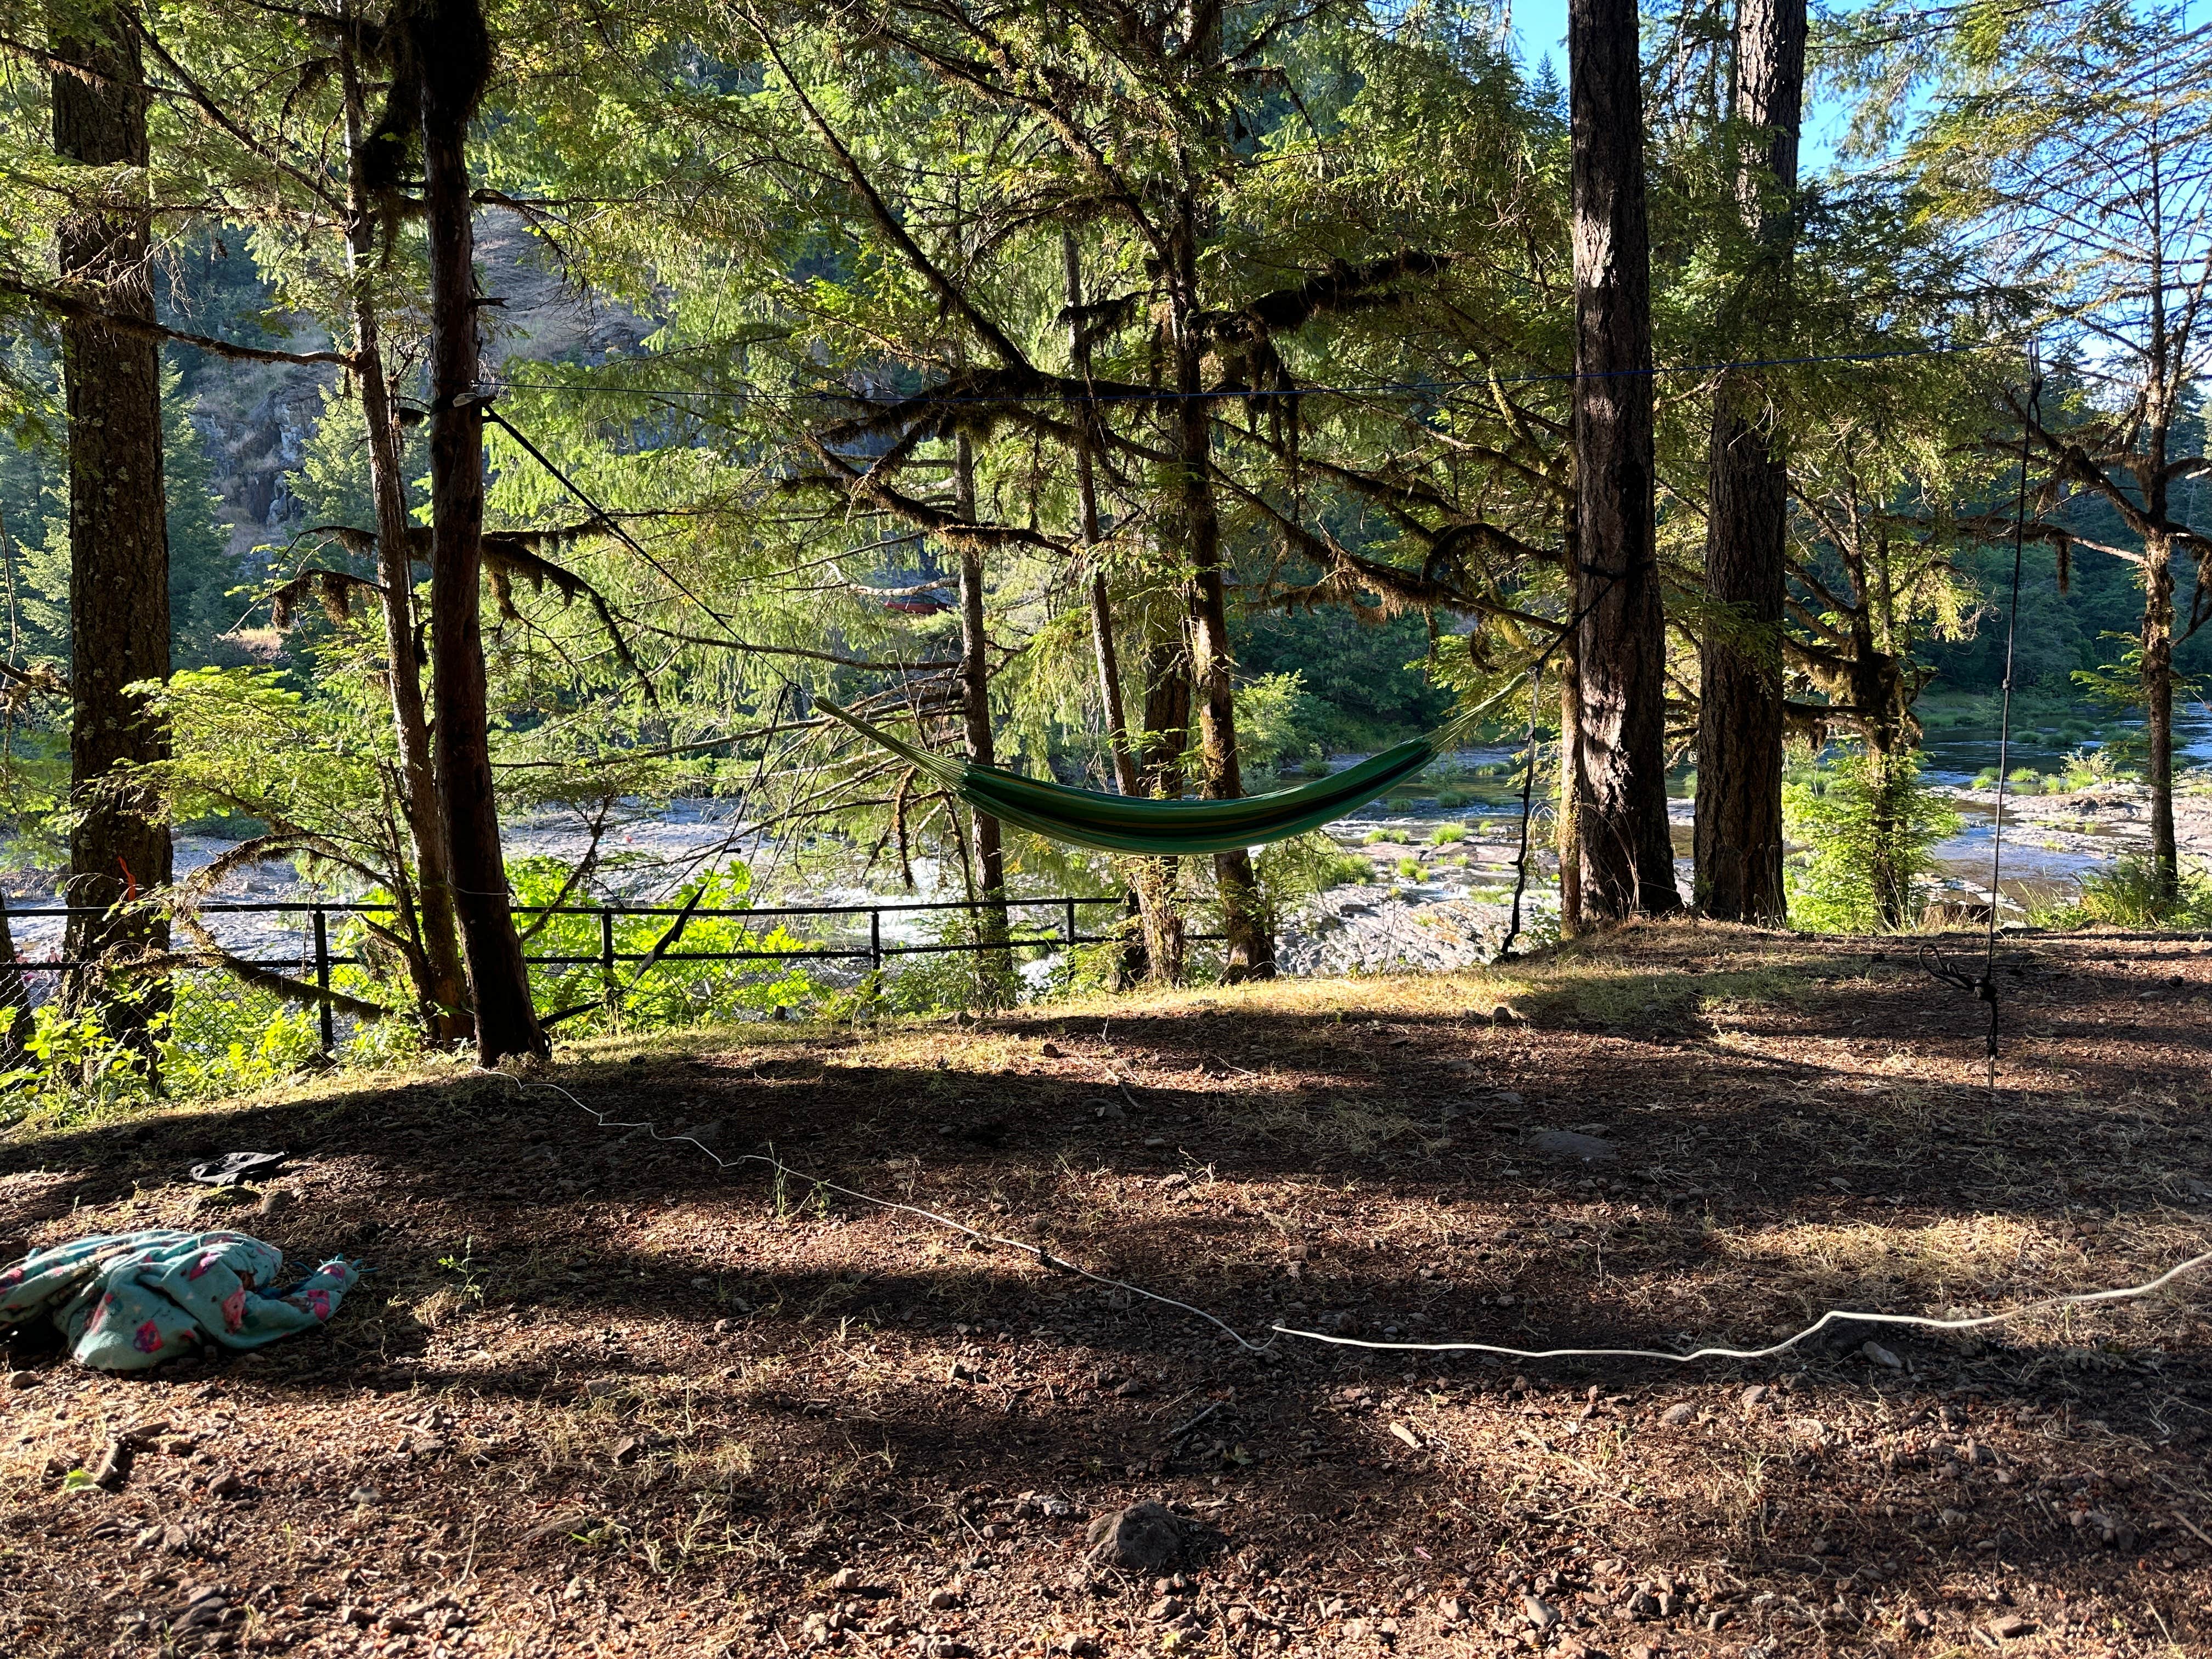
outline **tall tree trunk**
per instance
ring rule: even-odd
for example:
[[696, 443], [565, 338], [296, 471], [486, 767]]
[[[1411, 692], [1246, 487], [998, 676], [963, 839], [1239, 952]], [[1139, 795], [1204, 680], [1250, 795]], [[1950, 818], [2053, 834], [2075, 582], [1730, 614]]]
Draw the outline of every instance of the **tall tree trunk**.
[[[1091, 439], [1097, 408], [1087, 400], [1078, 410], [1075, 458], [1079, 535], [1088, 572], [1089, 611], [1104, 733], [1117, 790], [1127, 798], [1142, 793], [1136, 757], [1127, 727], [1109, 583], [1098, 551], [1100, 529]], [[1145, 942], [1163, 934], [1160, 922], [1149, 914], [1164, 895], [1151, 860], [1127, 860], [1131, 878], [1125, 911], [1139, 923], [1139, 938], [1126, 945], [1116, 979], [1127, 984], [1153, 976], [1152, 953]], [[1084, 294], [1079, 240], [1071, 229], [1062, 238], [1072, 374], [1090, 385], [1091, 350], [1080, 313]]]
[[[1200, 733], [1201, 789], [1206, 799], [1234, 799], [1243, 794], [1233, 701], [1233, 656], [1228, 637], [1218, 515], [1212, 482], [1212, 416], [1203, 395], [1204, 343], [1194, 309], [1177, 317], [1175, 343], [1177, 472], [1172, 512], [1178, 548], [1185, 561], [1192, 685]], [[1249, 850], [1241, 848], [1213, 855], [1216, 884], [1223, 916], [1223, 978], [1229, 981], [1273, 975], [1275, 948]], [[1194, 214], [1186, 214], [1187, 285], [1195, 292]]]
[[[968, 759], [979, 765], [995, 765], [995, 743], [989, 704], [989, 670], [984, 594], [985, 573], [981, 549], [964, 538], [957, 548], [962, 650], [960, 667], [963, 727]], [[976, 876], [984, 899], [994, 902], [978, 915], [980, 941], [988, 948], [981, 959], [994, 986], [1011, 970], [1011, 959], [1004, 949], [1009, 930], [1006, 913], [1002, 825], [996, 817], [976, 809], [971, 813]], [[955, 510], [963, 525], [975, 523], [977, 511], [973, 445], [965, 433], [955, 436]]]
[[[1786, 917], [1782, 817], [1784, 701], [1780, 633], [1784, 613], [1788, 503], [1786, 435], [1775, 425], [1763, 385], [1755, 374], [1734, 370], [1717, 387], [1710, 447], [1705, 573], [1712, 617], [1702, 643], [1694, 878], [1698, 907], [1716, 918], [1779, 927]], [[1787, 295], [1794, 227], [1788, 198], [1796, 188], [1807, 30], [1806, 0], [1738, 0], [1735, 32], [1734, 117], [1749, 131], [1736, 164], [1736, 191], [1744, 223], [1755, 240], [1754, 264], [1745, 278], [1744, 298], [1761, 325], [1752, 337], [1766, 338]]]
[[11, 1067], [21, 1060], [27, 1052], [26, 1042], [34, 1018], [27, 975], [15, 966], [19, 960], [9, 920], [5, 892], [0, 890], [0, 1067]]
[[1563, 652], [1560, 696], [1560, 752], [1559, 799], [1555, 827], [1555, 843], [1560, 890], [1560, 932], [1563, 938], [1573, 938], [1583, 927], [1582, 871], [1577, 807], [1580, 798], [1580, 678], [1577, 664], [1577, 639], [1570, 638]]
[[1679, 908], [1664, 787], [1664, 619], [1656, 566], [1649, 274], [1637, 7], [1633, 0], [1571, 0], [1569, 19], [1577, 375], [1573, 428], [1577, 489], [1580, 717], [1577, 830], [1584, 912], [1603, 920]]
[[[1182, 794], [1184, 756], [1191, 714], [1191, 684], [1186, 622], [1181, 617], [1155, 616], [1149, 617], [1143, 664], [1144, 700], [1140, 785], [1144, 793], [1172, 799]], [[1164, 857], [1143, 860], [1139, 868], [1149, 977], [1157, 984], [1179, 984], [1184, 970], [1184, 921], [1174, 901], [1177, 860]]]
[[[159, 351], [153, 342], [79, 319], [61, 324], [69, 440], [71, 657], [71, 779], [80, 817], [70, 833], [70, 904], [106, 908], [166, 887], [172, 877], [171, 836], [166, 821], [153, 821], [106, 784], [117, 767], [165, 760], [171, 751], [167, 730], [125, 687], [168, 678], [171, 641]], [[88, 66], [92, 76], [56, 72], [52, 82], [53, 148], [58, 159], [88, 167], [148, 167], [147, 94], [134, 16], [118, 5], [87, 21], [83, 37], [54, 39], [55, 55]], [[151, 217], [143, 179], [128, 185], [131, 204], [76, 204], [59, 227], [58, 255], [62, 283], [106, 312], [150, 322], [155, 314], [149, 266]], [[94, 958], [121, 948], [167, 949], [167, 921], [143, 911], [70, 919], [68, 956]], [[168, 1004], [165, 987], [143, 982], [126, 994], [106, 998], [98, 973], [85, 974], [69, 990], [72, 1001], [104, 1000], [109, 1030], [152, 1058], [152, 1021]]]
[[366, 107], [357, 59], [349, 37], [339, 49], [349, 166], [348, 272], [356, 332], [356, 370], [368, 443], [367, 458], [376, 514], [381, 601], [388, 646], [389, 695], [398, 757], [401, 803], [415, 861], [418, 959], [410, 963], [417, 1000], [428, 1031], [441, 1042], [459, 1042], [471, 1025], [454, 913], [447, 837], [440, 806], [423, 690], [401, 443], [381, 357], [380, 323], [368, 275], [374, 251], [375, 216], [365, 179]]
[[2179, 893], [2178, 847], [2172, 793], [2174, 580], [2171, 538], [2160, 534], [2144, 538], [2145, 599], [2142, 636], [2142, 683], [2144, 694], [2151, 814], [2151, 849], [2158, 898], [2170, 903]]
[[486, 675], [481, 630], [481, 544], [483, 504], [483, 393], [479, 388], [471, 193], [465, 153], [467, 127], [490, 70], [490, 42], [477, 0], [418, 0], [410, 21], [422, 82], [422, 125], [431, 295], [432, 650], [436, 709], [434, 743], [440, 805], [447, 836], [449, 870], [465, 943], [479, 1059], [488, 1066], [511, 1054], [546, 1054], [549, 1046], [533, 1010], [526, 968], [510, 911], [489, 746]]
[[[1233, 701], [1233, 654], [1228, 635], [1219, 521], [1212, 472], [1212, 410], [1204, 393], [1204, 363], [1211, 343], [1200, 281], [1201, 242], [1213, 232], [1211, 179], [1185, 176], [1174, 201], [1166, 271], [1176, 407], [1174, 441], [1176, 475], [1172, 510], [1179, 552], [1187, 566], [1191, 670], [1200, 738], [1202, 791], [1207, 799], [1234, 799], [1243, 793]], [[1277, 968], [1274, 939], [1249, 848], [1214, 855], [1216, 885], [1223, 917], [1223, 980], [1273, 977]], [[1218, 75], [1224, 69], [1223, 8], [1218, 0], [1190, 0], [1185, 44], [1177, 55], [1203, 74]], [[1218, 143], [1226, 136], [1216, 126], [1206, 136]]]
[[[1081, 543], [1090, 574], [1089, 596], [1094, 650], [1106, 734], [1118, 790], [1126, 797], [1140, 793], [1135, 757], [1129, 742], [1107, 579], [1097, 553], [1100, 531], [1090, 429], [1096, 410], [1087, 403], [1079, 413], [1075, 458]], [[1073, 374], [1089, 385], [1091, 354], [1079, 314], [1083, 293], [1079, 243], [1073, 231], [1063, 234], [1063, 250]]]

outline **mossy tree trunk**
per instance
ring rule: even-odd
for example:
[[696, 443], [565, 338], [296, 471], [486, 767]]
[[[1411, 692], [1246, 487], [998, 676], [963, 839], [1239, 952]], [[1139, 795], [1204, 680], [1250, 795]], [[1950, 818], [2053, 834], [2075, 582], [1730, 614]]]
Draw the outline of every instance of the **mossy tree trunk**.
[[[70, 834], [69, 902], [104, 914], [70, 919], [65, 951], [75, 959], [168, 947], [167, 923], [150, 908], [128, 904], [167, 886], [173, 872], [168, 823], [116, 783], [116, 769], [167, 759], [168, 733], [130, 686], [168, 678], [171, 636], [159, 349], [150, 337], [74, 316], [60, 325], [68, 428], [72, 787], [79, 816]], [[88, 67], [88, 76], [58, 71], [52, 79], [52, 139], [57, 159], [76, 168], [137, 169], [87, 185], [60, 226], [58, 252], [62, 285], [119, 318], [154, 322], [146, 87], [135, 16], [119, 5], [86, 18], [78, 34], [54, 39], [55, 56]], [[153, 1060], [156, 1023], [168, 1003], [164, 985], [143, 981], [126, 989], [95, 971], [77, 975], [68, 993], [73, 1003], [101, 1005], [109, 1030]]]

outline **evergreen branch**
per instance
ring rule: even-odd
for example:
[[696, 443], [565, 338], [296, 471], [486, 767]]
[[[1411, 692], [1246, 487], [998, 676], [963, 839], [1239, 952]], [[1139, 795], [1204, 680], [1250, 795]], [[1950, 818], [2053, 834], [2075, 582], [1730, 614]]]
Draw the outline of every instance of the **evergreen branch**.
[[153, 320], [119, 314], [64, 291], [0, 274], [0, 293], [27, 299], [67, 320], [91, 323], [112, 332], [163, 343], [183, 345], [233, 360], [306, 366], [332, 365], [356, 370], [361, 367], [356, 354], [339, 351], [294, 352], [244, 345], [167, 327]]

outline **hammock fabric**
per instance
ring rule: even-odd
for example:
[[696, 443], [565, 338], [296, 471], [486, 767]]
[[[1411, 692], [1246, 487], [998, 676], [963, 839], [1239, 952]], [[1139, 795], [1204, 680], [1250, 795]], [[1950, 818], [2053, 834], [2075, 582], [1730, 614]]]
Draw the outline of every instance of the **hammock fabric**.
[[1437, 756], [1436, 738], [1408, 741], [1339, 773], [1294, 788], [1228, 800], [1164, 800], [1084, 790], [1036, 781], [1004, 769], [929, 753], [817, 696], [813, 706], [939, 781], [973, 808], [1054, 841], [1108, 852], [1165, 856], [1202, 855], [1260, 845], [1304, 833], [1346, 815], [1419, 774]]

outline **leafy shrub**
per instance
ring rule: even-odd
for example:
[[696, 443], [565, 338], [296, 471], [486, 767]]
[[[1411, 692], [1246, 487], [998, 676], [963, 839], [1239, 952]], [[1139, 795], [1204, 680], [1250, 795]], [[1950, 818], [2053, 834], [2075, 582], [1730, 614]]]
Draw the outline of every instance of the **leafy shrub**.
[[0, 1111], [50, 1124], [66, 1124], [161, 1098], [200, 1101], [263, 1088], [322, 1062], [317, 1011], [285, 1001], [216, 972], [177, 974], [168, 982], [169, 1000], [149, 1024], [158, 1067], [149, 1066], [144, 1053], [111, 1036], [98, 1009], [72, 1009], [52, 999], [28, 1011], [0, 1009], [0, 1022], [21, 1022], [24, 1058], [0, 1073]]
[[[823, 943], [792, 933], [779, 920], [764, 928], [744, 917], [693, 914], [661, 960], [641, 975], [641, 961], [674, 927], [676, 916], [614, 916], [612, 922], [615, 963], [612, 986], [599, 960], [605, 942], [599, 917], [589, 914], [517, 918], [519, 927], [537, 929], [524, 948], [531, 957], [585, 958], [581, 963], [539, 963], [531, 969], [533, 999], [546, 1014], [581, 1008], [561, 1027], [568, 1036], [611, 1030], [641, 1030], [737, 1019], [801, 1007], [825, 994], [825, 988], [805, 968], [777, 957], [802, 957]], [[696, 899], [702, 912], [739, 908], [751, 887], [750, 869], [740, 860], [688, 883], [665, 901], [665, 908], [679, 910]], [[536, 857], [511, 860], [507, 872], [520, 906], [552, 905], [568, 884], [572, 866], [556, 858]], [[583, 908], [600, 901], [587, 884], [578, 884], [564, 903]], [[759, 960], [698, 960], [700, 954], [761, 951]]]
[[2094, 923], [2129, 927], [2204, 928], [2212, 926], [2212, 874], [2201, 867], [2184, 866], [2179, 872], [2178, 891], [2171, 897], [2161, 895], [2156, 864], [2148, 854], [2126, 854], [2116, 860], [2110, 869], [2085, 876], [2079, 901], [2042, 920], [2056, 927], [2076, 927]]
[[1785, 787], [1784, 808], [1791, 840], [1808, 845], [1810, 852], [1793, 862], [1790, 906], [1793, 922], [1813, 930], [1858, 932], [1906, 927], [1917, 919], [1933, 867], [1930, 848], [1959, 829], [1960, 817], [1940, 795], [1919, 783], [1917, 757], [1907, 753], [1885, 757], [1859, 752], [1822, 765]]
[[1447, 845], [1464, 841], [1468, 834], [1466, 825], [1456, 823], [1449, 823], [1441, 826], [1435, 831], [1431, 838], [1433, 843], [1439, 846]]
[[2139, 774], [2124, 766], [2111, 749], [2103, 747], [2077, 748], [2066, 754], [2062, 772], [2065, 788], [2071, 790], [2085, 790], [2113, 782], [2139, 781]]
[[1409, 881], [1419, 880], [1425, 872], [1419, 858], [1408, 856], [1399, 860], [1396, 866], [1396, 873], [1401, 878]]

